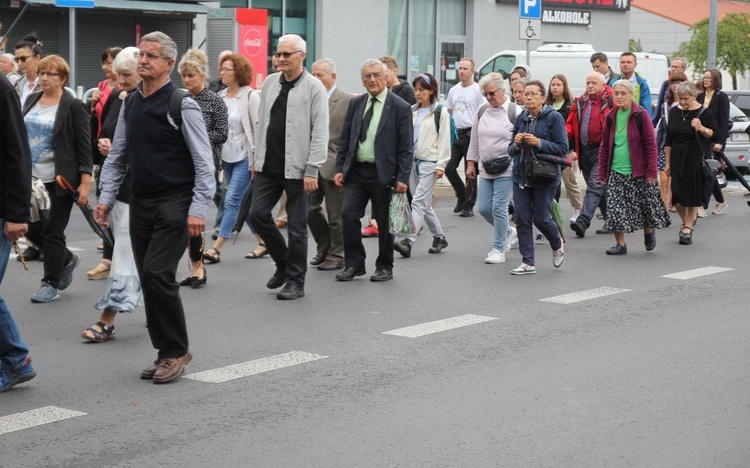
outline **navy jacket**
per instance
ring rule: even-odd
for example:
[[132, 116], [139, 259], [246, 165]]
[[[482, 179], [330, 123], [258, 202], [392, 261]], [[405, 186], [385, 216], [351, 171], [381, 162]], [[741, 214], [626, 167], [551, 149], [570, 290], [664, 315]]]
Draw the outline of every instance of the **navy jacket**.
[[[375, 162], [380, 184], [384, 187], [394, 187], [398, 181], [408, 185], [413, 162], [413, 129], [411, 108], [407, 102], [388, 91], [385, 101], [374, 142], [375, 152]], [[336, 173], [343, 173], [345, 178], [349, 172], [355, 159], [365, 106], [370, 97], [368, 92], [350, 100], [342, 129], [336, 165]]]
[[[562, 115], [550, 106], [545, 104], [536, 119], [532, 119], [526, 109], [517, 117], [509, 147], [509, 153], [513, 158], [512, 181], [519, 186], [549, 186], [553, 187], [560, 184], [560, 172], [559, 167], [569, 165], [569, 161], [565, 157], [569, 147], [565, 123]], [[527, 176], [527, 162], [532, 154], [541, 159], [554, 163], [558, 165], [558, 178], [548, 184], [540, 185]], [[520, 147], [516, 146], [514, 142], [517, 133], [531, 133], [541, 139], [541, 148], [534, 147], [524, 144]], [[533, 131], [527, 132], [533, 121]]]

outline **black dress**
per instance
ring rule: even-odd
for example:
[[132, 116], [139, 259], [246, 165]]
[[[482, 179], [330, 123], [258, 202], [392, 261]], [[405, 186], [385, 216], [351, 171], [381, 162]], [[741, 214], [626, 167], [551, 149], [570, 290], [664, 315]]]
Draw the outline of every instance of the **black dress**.
[[[697, 135], [696, 131], [691, 125], [691, 121], [696, 118], [700, 109], [685, 111], [676, 105], [669, 112], [668, 124], [665, 143], [665, 147], [671, 147], [670, 169], [671, 177], [672, 203], [687, 207], [698, 207], [703, 205], [702, 155], [702, 151], [710, 153], [710, 141], [703, 136]], [[709, 110], [705, 110], [700, 117], [701, 124], [715, 132], [717, 127], [714, 117]]]

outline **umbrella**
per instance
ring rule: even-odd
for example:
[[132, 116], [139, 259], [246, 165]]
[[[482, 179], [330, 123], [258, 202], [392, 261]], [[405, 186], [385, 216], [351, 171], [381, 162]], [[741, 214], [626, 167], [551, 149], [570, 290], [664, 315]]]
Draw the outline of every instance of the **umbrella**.
[[[254, 184], [252, 182], [248, 187], [243, 197], [234, 226], [233, 227], [233, 232], [239, 233], [242, 229], [244, 223], [249, 213], [251, 205], [252, 197], [252, 189]], [[235, 242], [236, 242], [238, 235], [235, 238]]]
[[722, 160], [723, 160], [727, 168], [729, 168], [732, 173], [739, 182], [750, 192], [750, 185], [747, 180], [743, 177], [737, 169], [725, 155], [722, 151], [719, 153], [714, 153]]
[[557, 201], [553, 199], [552, 209], [551, 211], [553, 219], [557, 226], [561, 236], [563, 242], [566, 242], [563, 227], [563, 219], [561, 207]]
[[[84, 217], [94, 232], [106, 243], [112, 247], [114, 244], [114, 240], [110, 228], [102, 225], [95, 221], [92, 208], [88, 204], [80, 207]], [[65, 178], [63, 175], [57, 175], [56, 180], [59, 187], [68, 192], [75, 202], [79, 199], [79, 194]]]

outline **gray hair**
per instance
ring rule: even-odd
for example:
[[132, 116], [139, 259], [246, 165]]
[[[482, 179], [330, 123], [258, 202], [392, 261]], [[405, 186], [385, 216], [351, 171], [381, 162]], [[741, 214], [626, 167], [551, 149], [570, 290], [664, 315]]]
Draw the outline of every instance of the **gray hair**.
[[697, 89], [695, 85], [692, 81], [688, 80], [680, 83], [677, 86], [675, 92], [677, 96], [683, 95], [687, 94], [694, 97], [697, 93]]
[[633, 85], [629, 80], [623, 79], [619, 79], [613, 83], [612, 87], [613, 91], [615, 87], [620, 86], [625, 87], [630, 94], [634, 94], [634, 89]]
[[279, 44], [286, 42], [292, 42], [297, 50], [306, 53], [306, 43], [304, 39], [300, 36], [295, 34], [287, 34], [280, 37], [278, 41]]
[[387, 68], [385, 64], [381, 61], [378, 59], [370, 58], [372, 59], [367, 59], [362, 63], [360, 68], [362, 69], [363, 68], [372, 66], [377, 65], [381, 67], [383, 71], [383, 74], [387, 74]]
[[598, 72], [593, 72], [586, 76], [587, 81], [589, 77], [594, 76], [596, 77], [601, 84], [607, 84], [606, 79], [604, 75]]
[[524, 78], [515, 79], [511, 85], [511, 89], [517, 85], [519, 84], [523, 86], [524, 89], [528, 83], [529, 84], [532, 81], [528, 78], [522, 77]]
[[8, 59], [9, 63], [10, 63], [12, 72], [17, 72], [18, 70], [18, 65], [15, 61], [15, 58], [13, 54], [7, 53], [2, 54], [2, 57]]
[[506, 90], [505, 81], [501, 73], [493, 72], [482, 77], [479, 82], [478, 85], [481, 90], [484, 90], [488, 85], [494, 84], [497, 88], [500, 93], [505, 94]]
[[159, 43], [162, 47], [162, 57], [169, 59], [176, 59], [178, 53], [176, 44], [172, 38], [160, 31], [154, 31], [154, 32], [147, 34], [142, 37], [141, 42], [152, 42]]
[[686, 58], [682, 57], [676, 57], [672, 59], [672, 62], [679, 60], [680, 61], [683, 63], [683, 67], [687, 69], [688, 66], [688, 62]]
[[113, 71], [117, 74], [127, 71], [136, 72], [139, 49], [135, 47], [131, 46], [125, 48], [117, 54], [112, 64]]
[[326, 72], [330, 75], [336, 73], [335, 65], [332, 59], [328, 58], [321, 58], [313, 63], [311, 67], [321, 66], [325, 66]]

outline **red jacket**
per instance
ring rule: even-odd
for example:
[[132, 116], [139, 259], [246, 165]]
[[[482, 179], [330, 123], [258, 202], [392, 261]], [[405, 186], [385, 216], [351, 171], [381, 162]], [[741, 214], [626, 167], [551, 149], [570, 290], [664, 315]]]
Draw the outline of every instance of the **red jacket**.
[[[654, 129], [651, 122], [649, 113], [644, 108], [633, 102], [627, 125], [628, 146], [633, 173], [633, 177], [644, 177], [656, 179], [658, 175], [657, 170], [657, 149]], [[599, 154], [599, 180], [606, 183], [609, 176], [614, 148], [615, 132], [615, 118], [618, 112], [614, 111], [607, 117], [603, 131]], [[640, 126], [636, 120], [641, 119]]]
[[[581, 114], [589, 95], [585, 94], [575, 99], [574, 105], [570, 109], [566, 122], [566, 129], [570, 144], [568, 145], [572, 148], [580, 155], [580, 143], [579, 139], [581, 120]], [[601, 107], [600, 118], [603, 133], [606, 118], [613, 105], [612, 102], [612, 89], [608, 86], [606, 86], [600, 98], [601, 102]]]

